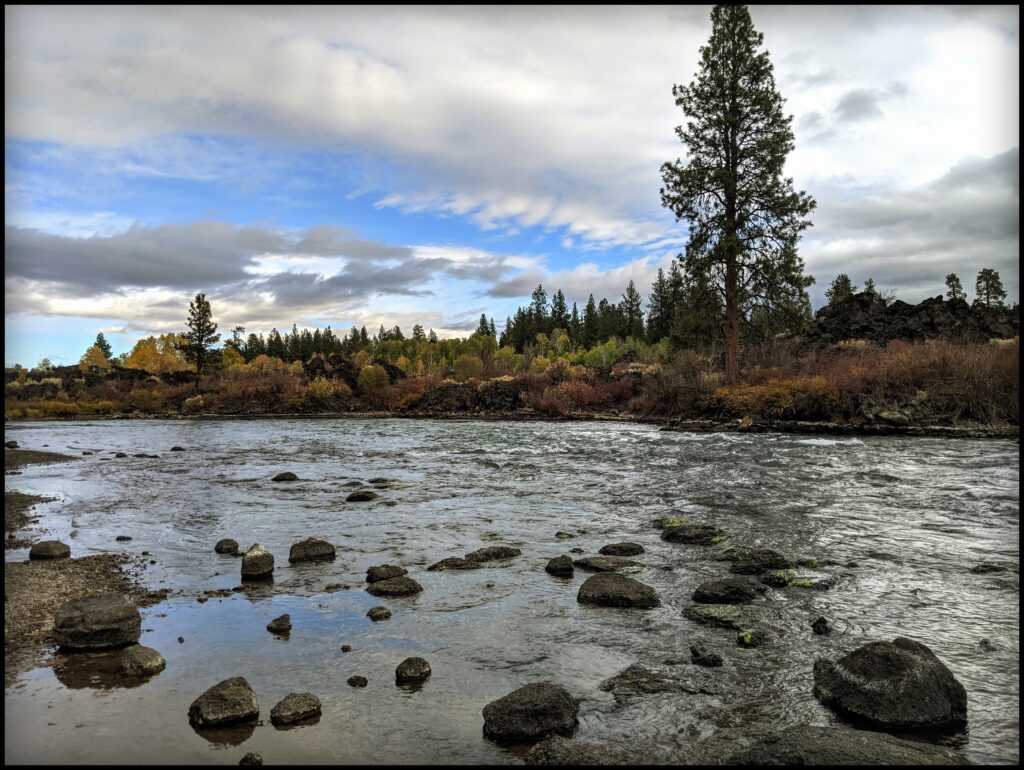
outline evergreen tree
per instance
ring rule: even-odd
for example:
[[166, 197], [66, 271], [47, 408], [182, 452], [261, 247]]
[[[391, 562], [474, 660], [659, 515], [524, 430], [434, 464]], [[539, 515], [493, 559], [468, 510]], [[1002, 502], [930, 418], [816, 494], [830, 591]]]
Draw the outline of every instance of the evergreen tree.
[[510, 338], [510, 334], [512, 327], [512, 318], [507, 316], [504, 328], [499, 339], [499, 347], [503, 347], [511, 345]]
[[532, 342], [537, 333], [549, 334], [551, 330], [550, 322], [549, 305], [546, 292], [540, 283], [532, 294], [529, 313], [530, 321], [529, 329], [527, 331], [528, 341]]
[[865, 282], [863, 290], [864, 292], [873, 297], [877, 295], [876, 287], [875, 283], [873, 279], [869, 277]]
[[497, 339], [497, 332], [493, 317], [491, 317], [489, 321], [489, 335], [493, 338]]
[[551, 325], [552, 329], [559, 328], [567, 330], [569, 325], [570, 319], [566, 301], [563, 292], [559, 289], [554, 296], [551, 305]]
[[412, 331], [412, 339], [418, 342], [426, 340], [426, 335], [423, 328], [420, 324], [414, 324]]
[[679, 160], [663, 164], [662, 204], [689, 223], [690, 237], [685, 253], [692, 273], [703, 273], [724, 298], [726, 315], [725, 344], [727, 382], [735, 384], [739, 374], [739, 317], [756, 301], [769, 304], [799, 303], [812, 279], [805, 277], [796, 246], [816, 202], [804, 192], [794, 192], [791, 179], [781, 176], [786, 158], [794, 146], [791, 118], [783, 114], [783, 100], [775, 85], [772, 65], [766, 51], [758, 52], [764, 36], [755, 30], [746, 6], [717, 5], [711, 13], [712, 31], [708, 44], [701, 48], [701, 66], [690, 86], [673, 86], [675, 101], [690, 121], [675, 131], [688, 150], [688, 165]]
[[593, 294], [589, 294], [587, 305], [585, 306], [583, 318], [581, 341], [582, 346], [586, 349], [593, 347], [597, 341], [598, 323], [597, 310]]
[[578, 348], [582, 344], [581, 340], [582, 322], [578, 310], [576, 302], [574, 302], [572, 308], [569, 324], [569, 333], [574, 348]]
[[1007, 294], [1002, 283], [998, 272], [990, 268], [984, 268], [979, 272], [976, 280], [974, 305], [989, 308], [1003, 309]]
[[674, 346], [687, 349], [710, 351], [722, 340], [725, 322], [723, 304], [719, 293], [712, 284], [707, 274], [701, 271], [689, 271], [688, 262], [684, 262], [676, 272], [679, 281], [670, 331], [670, 338]]
[[648, 301], [647, 326], [647, 340], [653, 345], [668, 334], [672, 320], [667, 311], [670, 304], [668, 280], [665, 276], [663, 269], [659, 268], [656, 279], [652, 285], [651, 291]]
[[833, 281], [825, 293], [826, 298], [829, 304], [834, 304], [852, 295], [856, 292], [856, 287], [847, 274], [841, 272]]
[[370, 343], [370, 339], [367, 332], [365, 325], [363, 325], [359, 332], [359, 345], [363, 348], [367, 347]]
[[112, 349], [102, 332], [98, 333], [95, 341], [95, 345], [106, 360], [110, 360], [112, 356]]
[[245, 342], [243, 336], [245, 331], [244, 327], [239, 325], [232, 328], [231, 332], [232, 336], [230, 340], [226, 341], [225, 345], [234, 349], [244, 355], [244, 350]]
[[428, 341], [431, 343], [438, 343], [439, 339], [435, 331], [431, 328], [428, 335]]
[[644, 335], [644, 328], [642, 304], [642, 298], [635, 286], [634, 280], [630, 280], [619, 306], [623, 322], [622, 334], [640, 341]]
[[966, 294], [964, 290], [960, 278], [954, 273], [949, 273], [944, 280], [948, 290], [946, 296], [948, 300], [966, 300]]
[[480, 319], [477, 329], [475, 333], [486, 336], [490, 336], [490, 326], [487, 319], [486, 315], [482, 313]]
[[194, 301], [190, 302], [188, 319], [186, 325], [188, 329], [185, 334], [186, 341], [182, 349], [187, 359], [196, 365], [197, 380], [196, 384], [197, 390], [204, 365], [211, 358], [212, 346], [220, 340], [221, 335], [216, 333], [217, 325], [213, 320], [210, 304], [206, 299], [204, 293], [197, 293]]
[[266, 354], [271, 357], [275, 357], [284, 360], [287, 358], [287, 348], [284, 341], [276, 328], [272, 328], [268, 336], [266, 346]]

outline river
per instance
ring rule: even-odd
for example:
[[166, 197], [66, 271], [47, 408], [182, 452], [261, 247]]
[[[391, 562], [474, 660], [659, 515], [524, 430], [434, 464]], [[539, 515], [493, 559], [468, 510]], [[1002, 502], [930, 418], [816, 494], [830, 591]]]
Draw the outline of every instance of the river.
[[[283, 419], [277, 420], [40, 422], [7, 424], [4, 435], [26, 447], [79, 455], [75, 462], [24, 468], [6, 487], [60, 499], [39, 506], [41, 529], [72, 546], [73, 554], [149, 551], [148, 585], [173, 590], [167, 601], [143, 610], [143, 643], [162, 652], [166, 670], [141, 684], [101, 675], [76, 675], [73, 661], [24, 673], [5, 692], [5, 761], [19, 763], [236, 763], [246, 751], [259, 751], [267, 763], [519, 763], [523, 749], [498, 745], [482, 736], [482, 706], [531, 681], [555, 681], [581, 700], [577, 738], [609, 742], [623, 736], [682, 753], [713, 736], [734, 735], [738, 747], [753, 733], [797, 724], [830, 725], [836, 717], [813, 697], [812, 661], [844, 654], [867, 642], [905, 636], [927, 644], [967, 688], [969, 727], [960, 741], [970, 761], [1013, 764], [1019, 759], [1019, 595], [1014, 574], [973, 575], [979, 561], [1019, 561], [1019, 446], [1016, 441], [678, 433], [630, 423]], [[725, 545], [758, 545], [838, 563], [822, 569], [839, 578], [832, 590], [774, 589], [766, 600], [787, 632], [781, 642], [751, 650], [736, 647], [734, 632], [695, 624], [681, 615], [698, 583], [729, 574], [712, 549], [663, 542], [651, 522], [673, 510], [693, 520], [715, 523], [731, 535]], [[543, 571], [548, 559], [578, 547], [593, 556], [603, 544], [633, 540], [646, 549], [633, 576], [657, 589], [663, 605], [648, 611], [580, 606], [576, 593], [587, 572], [562, 580]], [[673, 658], [686, 660], [695, 641], [717, 649], [725, 658], [715, 694], [663, 693], [617, 700], [599, 684], [636, 661], [656, 667]], [[190, 728], [187, 706], [208, 687], [232, 676], [245, 676], [260, 700], [260, 726], [211, 738]], [[239, 584], [239, 559], [213, 553], [217, 539], [267, 546], [277, 560], [272, 584], [199, 603], [198, 593]], [[402, 564], [425, 590], [414, 597], [382, 600], [365, 593], [365, 570], [382, 563]], [[320, 723], [283, 731], [270, 724], [269, 709], [289, 692], [314, 692], [324, 705]], [[516, 546], [523, 555], [470, 572], [426, 571], [433, 562], [498, 543]], [[339, 548], [335, 562], [288, 565], [289, 545], [309, 536], [327, 539]], [[434, 674], [418, 691], [394, 686], [394, 667], [409, 655], [427, 658]], [[394, 480], [371, 503], [345, 503], [349, 481]], [[267, 633], [266, 622], [288, 612], [294, 628], [286, 639]], [[811, 634], [809, 622], [823, 614], [836, 629], [829, 637]], [[374, 624], [365, 613], [381, 603], [393, 610], [392, 619]], [[271, 482], [282, 470], [297, 473], [298, 482]], [[364, 689], [345, 684], [356, 673], [370, 680]], [[27, 559], [26, 550], [10, 550], [7, 560]], [[350, 590], [324, 591], [330, 583], [349, 584]]]

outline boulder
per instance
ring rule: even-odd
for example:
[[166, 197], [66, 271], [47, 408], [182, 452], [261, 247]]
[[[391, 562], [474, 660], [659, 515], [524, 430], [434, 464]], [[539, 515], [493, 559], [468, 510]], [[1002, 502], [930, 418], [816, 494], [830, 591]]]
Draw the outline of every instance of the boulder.
[[35, 560], [65, 558], [70, 557], [71, 550], [68, 545], [56, 540], [39, 541], [33, 544], [30, 549], [29, 556], [30, 560]]
[[466, 560], [472, 562], [485, 562], [495, 560], [509, 559], [520, 555], [521, 551], [517, 548], [506, 546], [493, 546], [476, 550], [470, 553], [466, 554]]
[[264, 578], [272, 575], [274, 568], [274, 558], [271, 552], [259, 544], [254, 544], [242, 555], [241, 570], [241, 577], [252, 579]]
[[461, 557], [448, 557], [428, 567], [428, 571], [461, 570], [478, 569], [482, 566], [480, 562], [470, 561]]
[[366, 677], [356, 675], [351, 677], [346, 680], [348, 685], [352, 687], [365, 687], [368, 685], [368, 681]]
[[274, 619], [268, 623], [266, 627], [269, 632], [277, 634], [288, 634], [292, 628], [289, 614], [285, 614]]
[[189, 707], [188, 714], [190, 722], [197, 726], [213, 726], [238, 722], [255, 721], [260, 713], [256, 695], [244, 677], [235, 677], [223, 681], [210, 688], [195, 700]]
[[691, 645], [690, 648], [692, 664], [708, 667], [719, 667], [723, 665], [723, 659], [721, 655], [701, 645]]
[[599, 689], [613, 694], [617, 702], [621, 703], [640, 696], [673, 692], [695, 694], [721, 694], [721, 688], [714, 677], [703, 671], [690, 667], [674, 670], [658, 670], [649, 668], [640, 664], [632, 664], [622, 671], [600, 683]]
[[735, 561], [730, 565], [730, 573], [746, 575], [759, 575], [768, 571], [790, 569], [794, 566], [790, 560], [780, 553], [771, 549], [752, 549], [745, 552]]
[[277, 482], [295, 481], [298, 480], [298, 476], [292, 472], [282, 472], [273, 477], [272, 481]]
[[127, 596], [119, 594], [102, 594], [68, 601], [59, 608], [54, 621], [53, 638], [56, 643], [65, 648], [76, 649], [88, 649], [114, 647], [137, 643], [141, 635], [141, 614]]
[[484, 733], [489, 737], [501, 740], [539, 740], [553, 733], [569, 734], [577, 725], [578, 703], [565, 688], [546, 682], [526, 685], [501, 698], [486, 705], [483, 710], [484, 722]]
[[391, 618], [392, 614], [390, 610], [383, 606], [379, 606], [371, 609], [367, 612], [367, 616], [374, 622], [386, 620]]
[[653, 588], [638, 581], [614, 572], [602, 572], [589, 577], [580, 587], [577, 598], [578, 603], [606, 606], [642, 608], [646, 609], [660, 606], [660, 601]]
[[599, 549], [599, 553], [606, 556], [621, 557], [638, 555], [645, 552], [643, 547], [637, 543], [627, 542], [620, 542], [606, 545]]
[[727, 578], [723, 579], [705, 582], [699, 585], [692, 597], [695, 602], [703, 604], [743, 604], [748, 603], [757, 597], [759, 586], [752, 581], [744, 578]]
[[683, 524], [678, 526], [664, 527], [661, 537], [664, 541], [688, 544], [709, 545], [719, 542], [725, 537], [724, 531], [712, 525], [702, 524]]
[[234, 539], [226, 538], [218, 541], [215, 546], [215, 552], [221, 554], [238, 555], [238, 543]]
[[428, 662], [424, 659], [420, 657], [410, 657], [401, 662], [396, 668], [396, 685], [412, 684], [424, 681], [431, 676], [431, 668]]
[[846, 727], [823, 727], [802, 725], [785, 729], [761, 739], [724, 760], [725, 765], [770, 766], [889, 765], [894, 766], [945, 765], [966, 764], [963, 755], [947, 747], [899, 739], [882, 733], [851, 729]]
[[403, 567], [387, 564], [376, 566], [368, 568], [366, 579], [368, 583], [374, 583], [379, 582], [393, 578], [403, 576], [407, 574], [407, 570]]
[[136, 644], [124, 649], [121, 658], [121, 669], [124, 674], [131, 676], [147, 676], [155, 674], [164, 669], [166, 665], [165, 659], [154, 649]]
[[127, 453], [121, 452], [116, 452], [114, 456], [116, 457], [114, 458], [126, 458], [128, 457]]
[[586, 557], [575, 560], [574, 565], [584, 570], [594, 572], [613, 572], [631, 566], [638, 566], [638, 563], [632, 560], [620, 557], [612, 556], [597, 556], [595, 557]]
[[333, 560], [336, 556], [335, 546], [328, 542], [314, 537], [310, 537], [304, 540], [294, 544], [290, 547], [289, 558], [290, 563], [309, 561]]
[[289, 724], [321, 715], [321, 704], [318, 698], [313, 694], [307, 693], [291, 693], [274, 706], [271, 712], [271, 720], [273, 724], [278, 725]]
[[571, 577], [574, 573], [574, 565], [572, 559], [565, 555], [561, 555], [550, 560], [544, 569], [550, 574], [563, 577]]
[[376, 493], [369, 490], [357, 490], [350, 493], [346, 498], [346, 502], [365, 502], [375, 500], [378, 496]]
[[890, 642], [871, 642], [837, 660], [818, 659], [814, 665], [814, 695], [824, 704], [844, 715], [886, 730], [913, 730], [929, 728], [959, 728], [967, 722], [967, 698], [965, 688], [927, 646], [909, 639], [899, 637]]
[[371, 595], [382, 597], [398, 597], [412, 595], [423, 591], [422, 586], [416, 581], [406, 576], [398, 576], [369, 584], [366, 589]]

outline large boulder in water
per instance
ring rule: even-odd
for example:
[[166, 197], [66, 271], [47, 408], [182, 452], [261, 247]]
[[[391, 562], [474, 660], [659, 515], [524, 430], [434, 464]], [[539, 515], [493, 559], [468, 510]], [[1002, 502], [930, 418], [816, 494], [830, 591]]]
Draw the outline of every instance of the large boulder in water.
[[652, 587], [615, 572], [602, 572], [589, 577], [581, 586], [578, 592], [577, 601], [582, 604], [590, 604], [619, 607], [652, 608], [660, 606], [660, 601]]
[[65, 558], [70, 557], [71, 550], [68, 545], [56, 540], [48, 540], [35, 543], [31, 546], [29, 554], [29, 560], [35, 560]]
[[730, 765], [779, 766], [889, 765], [900, 766], [964, 764], [964, 757], [958, 752], [947, 747], [903, 740], [881, 733], [837, 727], [797, 726], [769, 735], [726, 759], [724, 764]]
[[310, 537], [304, 540], [294, 544], [290, 547], [289, 558], [290, 563], [309, 561], [333, 560], [336, 556], [335, 546], [328, 542], [314, 537]]
[[105, 594], [68, 601], [59, 608], [54, 621], [53, 637], [55, 642], [63, 647], [73, 649], [90, 649], [122, 646], [137, 643], [141, 635], [141, 614], [128, 597], [120, 594]]
[[757, 597], [759, 586], [750, 580], [743, 578], [727, 578], [719, 580], [711, 581], [700, 584], [693, 594], [693, 601], [704, 604], [743, 604], [748, 603]]
[[871, 642], [837, 660], [818, 659], [814, 665], [814, 695], [824, 704], [849, 717], [865, 721], [871, 725], [886, 730], [911, 730], [929, 728], [955, 728], [965, 724], [967, 717], [967, 698], [965, 688], [927, 646], [907, 638], [897, 638], [890, 642]]
[[241, 578], [257, 579], [271, 576], [274, 569], [274, 558], [271, 552], [259, 544], [254, 544], [242, 555], [241, 572]]
[[235, 677], [223, 681], [210, 688], [195, 700], [189, 707], [188, 714], [191, 723], [199, 727], [251, 721], [258, 717], [259, 709], [256, 695], [245, 678]]
[[549, 683], [535, 683], [526, 685], [501, 698], [486, 705], [483, 710], [485, 735], [500, 740], [539, 740], [553, 733], [570, 733], [577, 724], [578, 703], [565, 688]]
[[396, 597], [412, 595], [423, 591], [422, 586], [416, 581], [406, 576], [399, 576], [369, 584], [366, 590], [372, 595], [382, 597]]
[[730, 567], [730, 573], [746, 575], [759, 575], [768, 571], [789, 569], [794, 567], [794, 563], [784, 555], [771, 549], [752, 549], [743, 553], [740, 557], [735, 560]]

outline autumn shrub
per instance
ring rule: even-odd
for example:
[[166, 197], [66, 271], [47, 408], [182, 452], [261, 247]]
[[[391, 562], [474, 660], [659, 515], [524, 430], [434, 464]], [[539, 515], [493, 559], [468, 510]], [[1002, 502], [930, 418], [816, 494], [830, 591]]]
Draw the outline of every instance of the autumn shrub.
[[577, 380], [565, 380], [548, 388], [541, 393], [533, 395], [530, 400], [531, 405], [536, 411], [546, 414], [568, 414], [574, 412], [595, 410], [607, 407], [611, 402], [610, 396], [605, 392], [585, 382]]
[[483, 376], [484, 370], [484, 366], [482, 361], [478, 356], [466, 354], [462, 354], [456, 358], [452, 365], [452, 369], [456, 379], [461, 382], [465, 382], [471, 379], [478, 379]]
[[16, 403], [11, 405], [11, 412], [19, 411], [25, 417], [29, 419], [50, 418], [63, 418], [77, 416], [80, 412], [79, 404], [73, 402], [58, 400], [31, 400]]
[[771, 380], [762, 384], [744, 384], [716, 388], [711, 396], [703, 400], [703, 405], [720, 416], [733, 417], [752, 417], [811, 420], [829, 419], [836, 413], [837, 399], [836, 388], [823, 377], [800, 377], [777, 380]]
[[643, 377], [639, 393], [632, 403], [633, 410], [640, 414], [685, 417], [695, 416], [698, 403], [710, 396], [718, 384], [710, 375], [712, 364], [710, 358], [691, 351], [681, 351], [668, 363], [654, 369]]

